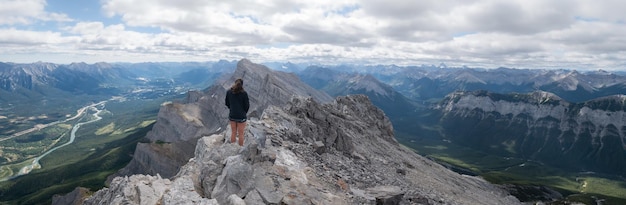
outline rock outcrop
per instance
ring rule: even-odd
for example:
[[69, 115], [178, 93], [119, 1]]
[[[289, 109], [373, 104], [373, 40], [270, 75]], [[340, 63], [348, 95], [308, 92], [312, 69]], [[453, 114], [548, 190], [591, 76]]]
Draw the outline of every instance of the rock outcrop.
[[83, 204], [521, 204], [518, 200], [499, 188], [479, 178], [458, 174], [416, 154], [407, 148], [400, 146], [394, 138], [391, 124], [382, 111], [372, 105], [364, 95], [338, 97], [333, 103], [321, 104], [311, 98], [303, 97], [294, 97], [283, 106], [268, 106], [259, 119], [250, 120], [246, 132], [246, 141], [243, 147], [225, 142], [225, 136], [229, 136], [229, 130], [203, 137], [198, 140], [193, 157], [169, 180], [160, 176], [138, 175], [115, 178], [109, 187], [96, 192], [92, 197], [86, 200]]
[[89, 197], [89, 190], [86, 188], [81, 187], [77, 187], [71, 192], [67, 194], [62, 196], [60, 195], [54, 195], [52, 199], [52, 204], [65, 205], [78, 205], [83, 204], [84, 200]]

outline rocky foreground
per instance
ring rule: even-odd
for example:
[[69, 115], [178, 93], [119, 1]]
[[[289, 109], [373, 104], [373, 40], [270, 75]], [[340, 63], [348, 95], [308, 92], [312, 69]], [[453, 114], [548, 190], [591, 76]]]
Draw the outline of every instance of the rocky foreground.
[[[269, 106], [259, 119], [250, 119], [246, 133], [246, 144], [242, 147], [224, 141], [231, 131], [203, 137], [197, 142], [194, 156], [180, 170], [177, 175], [170, 179], [148, 175], [136, 175], [114, 178], [109, 187], [98, 191], [84, 201], [73, 194], [78, 204], [521, 204], [518, 200], [501, 189], [481, 179], [452, 172], [398, 144], [394, 138], [392, 125], [383, 112], [371, 104], [365, 95], [339, 97], [332, 103], [320, 104], [310, 98], [295, 97], [283, 107]], [[56, 197], [55, 201], [69, 201], [61, 197]]]

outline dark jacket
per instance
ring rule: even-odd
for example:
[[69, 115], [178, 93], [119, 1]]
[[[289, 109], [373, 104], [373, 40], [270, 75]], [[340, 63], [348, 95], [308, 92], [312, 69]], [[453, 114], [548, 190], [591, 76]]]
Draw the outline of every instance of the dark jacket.
[[226, 95], [225, 102], [226, 106], [230, 109], [229, 115], [229, 119], [234, 120], [240, 120], [247, 119], [247, 113], [249, 109], [249, 99], [247, 94], [245, 91], [237, 93], [232, 92], [232, 90], [228, 90]]

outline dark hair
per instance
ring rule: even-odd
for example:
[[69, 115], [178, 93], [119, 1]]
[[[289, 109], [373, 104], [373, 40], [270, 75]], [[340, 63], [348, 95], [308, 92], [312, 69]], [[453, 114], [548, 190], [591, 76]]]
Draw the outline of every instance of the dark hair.
[[243, 84], [243, 80], [241, 79], [236, 79], [234, 84], [231, 88], [232, 93], [233, 92], [236, 93], [244, 92]]

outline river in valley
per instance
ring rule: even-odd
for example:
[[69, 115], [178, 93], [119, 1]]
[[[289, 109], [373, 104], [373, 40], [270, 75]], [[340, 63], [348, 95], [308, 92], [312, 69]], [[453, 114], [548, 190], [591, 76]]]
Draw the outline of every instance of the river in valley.
[[[73, 125], [70, 133], [70, 137], [69, 141], [65, 143], [48, 150], [42, 154], [34, 158], [32, 162], [28, 164], [21, 168], [19, 172], [11, 176], [0, 179], [0, 181], [6, 181], [30, 173], [34, 169], [42, 168], [40, 164], [39, 165], [39, 160], [51, 153], [61, 148], [73, 143], [76, 137], [76, 133], [81, 126], [87, 124], [92, 123], [98, 121], [102, 119], [99, 115], [103, 110], [104, 106], [107, 101], [101, 101], [101, 102], [92, 104], [81, 108], [78, 110], [76, 115], [72, 117], [67, 119], [54, 122], [44, 125], [40, 125], [35, 128], [23, 131], [18, 135], [14, 135], [9, 138], [17, 137], [31, 132], [37, 130], [64, 122], [70, 121], [82, 116], [81, 120], [77, 123]], [[90, 121], [80, 122], [85, 116], [84, 114], [89, 112], [93, 112], [92, 117], [87, 119]], [[58, 138], [55, 143], [61, 140], [66, 135], [64, 134]], [[6, 138], [0, 140], [6, 140]]]

